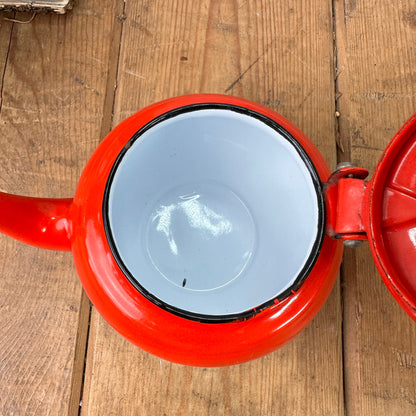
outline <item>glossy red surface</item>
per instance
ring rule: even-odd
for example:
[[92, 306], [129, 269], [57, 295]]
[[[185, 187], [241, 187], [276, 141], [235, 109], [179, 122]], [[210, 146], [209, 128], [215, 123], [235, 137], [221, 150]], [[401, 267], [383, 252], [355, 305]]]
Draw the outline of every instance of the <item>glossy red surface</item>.
[[[314, 317], [325, 301], [333, 285], [342, 258], [342, 240], [368, 238], [375, 261], [385, 283], [397, 301], [412, 318], [416, 320], [416, 149], [416, 114], [412, 116], [395, 136], [383, 155], [370, 182], [363, 182], [368, 172], [361, 168], [342, 168], [331, 175], [327, 165], [318, 151], [302, 132], [281, 116], [269, 109], [249, 101], [224, 95], [193, 95], [169, 99], [145, 108], [122, 123], [107, 136], [91, 158], [82, 175], [74, 199], [55, 200], [23, 197], [0, 193], [0, 231], [26, 243], [49, 249], [72, 250], [79, 276], [88, 295], [100, 313], [118, 332], [143, 349], [168, 360], [190, 365], [213, 366], [235, 364], [259, 357], [276, 349], [297, 335]], [[224, 323], [202, 323], [172, 314], [148, 300], [133, 287], [117, 265], [107, 241], [103, 223], [103, 198], [109, 174], [119, 153], [138, 130], [163, 113], [197, 103], [221, 103], [241, 106], [262, 114], [277, 122], [296, 138], [309, 156], [325, 186], [327, 216], [326, 233], [317, 262], [302, 285], [287, 298], [267, 308], [248, 319]]]
[[414, 114], [399, 131], [392, 140], [382, 156], [372, 179], [368, 185], [368, 193], [365, 200], [369, 214], [367, 227], [370, 246], [378, 269], [386, 285], [394, 297], [402, 307], [415, 321], [416, 319], [416, 176], [416, 114]]
[[334, 238], [345, 240], [363, 240], [367, 238], [363, 217], [365, 216], [363, 202], [367, 184], [364, 180], [368, 175], [368, 170], [357, 167], [344, 167], [332, 173], [328, 181], [325, 185], [325, 192], [327, 208], [327, 216], [326, 231], [328, 235]]
[[28, 244], [43, 248], [58, 250], [71, 250], [71, 243], [70, 239], [71, 231], [70, 211], [72, 202], [72, 199], [51, 199], [24, 197], [0, 192], [0, 230], [1, 232], [21, 241]]
[[73, 234], [72, 247], [75, 263], [82, 283], [89, 297], [103, 317], [120, 333], [132, 342], [145, 350], [168, 360], [185, 364], [201, 366], [219, 366], [239, 363], [267, 354], [287, 342], [300, 332], [314, 317], [325, 301], [333, 285], [341, 261], [342, 242], [325, 237], [319, 258], [310, 274], [298, 290], [284, 300], [260, 312], [252, 318], [238, 322], [220, 323], [202, 323], [174, 315], [159, 307], [140, 294], [129, 282], [116, 264], [106, 239], [103, 223], [102, 208], [104, 191], [109, 173], [119, 153], [134, 133], [157, 116], [176, 108], [193, 104], [214, 102], [231, 104], [246, 107], [263, 114], [279, 123], [295, 137], [310, 156], [323, 182], [328, 179], [330, 172], [321, 155], [303, 133], [281, 116], [269, 109], [246, 100], [220, 95], [194, 95], [170, 99], [145, 108], [122, 123], [108, 135], [92, 156], [82, 175], [73, 203]]

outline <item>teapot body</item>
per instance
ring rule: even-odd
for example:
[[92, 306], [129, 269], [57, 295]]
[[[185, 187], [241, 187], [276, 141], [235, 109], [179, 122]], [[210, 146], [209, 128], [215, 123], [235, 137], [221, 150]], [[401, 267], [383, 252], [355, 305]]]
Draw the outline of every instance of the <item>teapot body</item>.
[[[342, 242], [322, 235], [313, 263], [301, 281], [281, 298], [270, 295], [271, 300], [245, 315], [231, 315], [225, 319], [210, 319], [198, 314], [187, 316], [177, 309], [168, 307], [161, 301], [138, 289], [126, 275], [110, 241], [105, 216], [106, 196], [114, 167], [122, 154], [130, 148], [132, 138], [140, 131], [147, 128], [162, 115], [171, 113], [180, 109], [212, 104], [247, 110], [279, 125], [293, 137], [311, 161], [321, 183], [325, 183], [330, 175], [329, 168], [313, 144], [294, 126], [280, 115], [260, 105], [234, 97], [218, 95], [192, 95], [163, 101], [140, 111], [116, 127], [102, 142], [89, 161], [81, 177], [72, 205], [72, 227], [71, 246], [77, 271], [87, 294], [101, 315], [122, 335], [141, 348], [167, 360], [196, 366], [219, 366], [239, 363], [265, 355], [286, 343], [306, 327], [322, 306], [331, 291], [340, 265], [342, 253]], [[322, 220], [325, 225], [325, 208], [322, 213]]]

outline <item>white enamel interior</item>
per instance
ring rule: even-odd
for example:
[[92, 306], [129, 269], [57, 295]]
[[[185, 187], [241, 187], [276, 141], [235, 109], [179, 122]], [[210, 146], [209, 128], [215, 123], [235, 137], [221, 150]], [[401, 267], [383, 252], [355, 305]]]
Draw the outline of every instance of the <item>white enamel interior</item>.
[[319, 210], [317, 192], [307, 166], [293, 145], [277, 131], [256, 118], [227, 109], [199, 109], [163, 120], [144, 132], [125, 153], [115, 172], [108, 197], [108, 220], [113, 240], [121, 260], [137, 282], [151, 294], [168, 305], [197, 314], [220, 316], [241, 313], [252, 309], [278, 296], [293, 284], [309, 259], [318, 235]]

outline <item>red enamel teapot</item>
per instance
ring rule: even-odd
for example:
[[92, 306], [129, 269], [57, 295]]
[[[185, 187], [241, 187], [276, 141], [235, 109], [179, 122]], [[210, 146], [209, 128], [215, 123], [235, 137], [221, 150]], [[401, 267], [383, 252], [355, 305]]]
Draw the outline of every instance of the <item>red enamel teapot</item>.
[[301, 131], [280, 115], [260, 105], [243, 99], [220, 95], [191, 95], [166, 100], [145, 108], [120, 124], [104, 139], [90, 159], [81, 177], [73, 199], [43, 199], [0, 194], [0, 231], [26, 243], [45, 248], [72, 251], [77, 271], [87, 294], [99, 312], [119, 333], [141, 348], [167, 360], [196, 366], [218, 366], [240, 363], [267, 354], [290, 340], [312, 320], [329, 295], [341, 263], [343, 243], [368, 239], [379, 272], [391, 293], [409, 315], [416, 320], [416, 169], [416, 115], [412, 116], [391, 141], [380, 160], [371, 181], [365, 181], [368, 172], [361, 168], [341, 166], [332, 174], [319, 152]]

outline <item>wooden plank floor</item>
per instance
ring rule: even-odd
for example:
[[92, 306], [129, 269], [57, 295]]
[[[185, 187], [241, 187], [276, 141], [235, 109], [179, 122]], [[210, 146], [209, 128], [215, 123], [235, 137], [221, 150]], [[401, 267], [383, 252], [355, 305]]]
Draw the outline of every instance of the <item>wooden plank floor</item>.
[[[371, 0], [249, 0], [78, 0], [73, 10], [64, 16], [38, 14], [30, 23], [31, 14], [0, 13], [0, 190], [34, 196], [63, 197], [72, 196], [82, 169], [95, 147], [112, 127], [147, 104], [179, 94], [210, 92], [236, 95], [262, 103], [286, 116], [310, 136], [333, 170], [338, 161], [349, 160], [372, 171], [392, 135], [416, 109], [416, 0]], [[396, 304], [378, 275], [366, 244], [355, 250], [346, 249], [341, 274], [327, 302], [310, 326], [289, 344], [266, 357], [241, 365], [217, 369], [194, 368], [168, 363], [139, 350], [117, 335], [90, 305], [77, 279], [70, 253], [58, 253], [32, 248], [0, 235], [0, 415], [416, 415], [416, 325]]]

